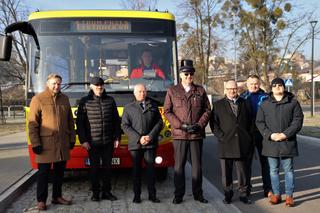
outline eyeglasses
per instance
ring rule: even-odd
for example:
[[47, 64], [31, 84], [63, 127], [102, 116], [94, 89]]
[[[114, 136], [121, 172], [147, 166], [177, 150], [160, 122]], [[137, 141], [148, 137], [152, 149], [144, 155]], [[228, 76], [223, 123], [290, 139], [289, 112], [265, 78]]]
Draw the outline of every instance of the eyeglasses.
[[184, 73], [185, 76], [190, 76], [188, 75], [192, 76], [195, 74], [193, 73]]
[[282, 84], [273, 84], [272, 87], [278, 87], [276, 86], [280, 87], [284, 87], [283, 86]]

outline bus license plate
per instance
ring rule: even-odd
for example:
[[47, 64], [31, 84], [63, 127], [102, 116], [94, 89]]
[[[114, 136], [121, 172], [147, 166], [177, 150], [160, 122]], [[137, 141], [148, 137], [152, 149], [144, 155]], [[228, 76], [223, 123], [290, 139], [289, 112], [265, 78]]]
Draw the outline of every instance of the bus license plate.
[[120, 165], [120, 158], [112, 158], [112, 165]]
[[[114, 165], [120, 165], [120, 158], [112, 158], [112, 160], [111, 164]], [[86, 166], [90, 166], [90, 159], [88, 158], [86, 159], [85, 160], [85, 164]], [[100, 166], [102, 163], [103, 162], [100, 162]]]

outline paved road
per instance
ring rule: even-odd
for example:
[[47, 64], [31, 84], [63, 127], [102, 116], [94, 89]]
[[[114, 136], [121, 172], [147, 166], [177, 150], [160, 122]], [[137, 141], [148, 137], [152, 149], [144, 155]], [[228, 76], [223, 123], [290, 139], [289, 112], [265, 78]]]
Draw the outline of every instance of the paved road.
[[[295, 166], [296, 184], [294, 196], [296, 203], [296, 207], [292, 208], [285, 207], [284, 203], [273, 206], [270, 205], [267, 198], [263, 198], [263, 194], [260, 174], [258, 160], [254, 160], [253, 169], [253, 186], [252, 199], [255, 203], [251, 205], [245, 205], [238, 201], [237, 196], [234, 197], [234, 203], [242, 212], [249, 213], [281, 213], [288, 212], [292, 213], [311, 212], [319, 212], [320, 204], [320, 144], [319, 140], [312, 140], [306, 137], [299, 137], [299, 144], [300, 156], [295, 159]], [[203, 156], [204, 176], [222, 192], [222, 187], [220, 176], [220, 168], [217, 151], [217, 140], [212, 134], [205, 140], [203, 152]], [[283, 181], [280, 184], [284, 185]], [[283, 174], [281, 179], [283, 180]]]
[[0, 194], [27, 173], [31, 168], [29, 161], [26, 138], [26, 132], [22, 132], [18, 133], [0, 137], [0, 190]]
[[[202, 204], [193, 200], [191, 189], [191, 175], [190, 166], [187, 165], [186, 173], [187, 179], [187, 185], [186, 194], [184, 198], [184, 202], [180, 205], [176, 205], [172, 204], [173, 194], [173, 172], [170, 168], [167, 180], [156, 184], [158, 197], [162, 200], [160, 204], [154, 204], [147, 200], [147, 190], [145, 184], [143, 187], [143, 192], [142, 196], [143, 202], [139, 205], [132, 203], [133, 194], [132, 189], [131, 173], [130, 170], [115, 170], [112, 180], [113, 192], [120, 200], [113, 202], [108, 201], [94, 202], [90, 201], [91, 194], [90, 189], [90, 185], [88, 181], [88, 176], [86, 171], [70, 171], [66, 173], [67, 177], [63, 186], [63, 194], [68, 198], [72, 198], [75, 203], [71, 206], [62, 206], [50, 204], [51, 199], [51, 184], [49, 184], [48, 208], [48, 212], [80, 212], [84, 213], [95, 212], [105, 212], [124, 213], [131, 212], [138, 213], [143, 212], [147, 213], [158, 212], [168, 213], [172, 212], [181, 213], [179, 212], [190, 213], [198, 212], [205, 213], [236, 213], [240, 211], [233, 205], [225, 206], [220, 200], [224, 197], [207, 179], [203, 179], [204, 196], [209, 200], [209, 204]], [[30, 170], [29, 159], [26, 144], [25, 133], [19, 133], [8, 136], [0, 137], [0, 184], [2, 191], [15, 182]], [[33, 212], [38, 212], [36, 208], [36, 184], [34, 183], [4, 211], [10, 213]]]
[[[171, 203], [173, 192], [172, 170], [169, 171], [169, 177], [166, 182], [158, 183], [158, 194], [163, 203], [159, 204], [153, 204], [146, 200], [146, 188], [144, 188], [142, 197], [144, 200], [141, 205], [136, 205], [132, 204], [132, 185], [130, 172], [126, 171], [118, 171], [113, 179], [113, 184], [114, 192], [120, 199], [120, 201], [114, 202], [105, 201], [98, 203], [92, 203], [90, 200], [90, 188], [87, 178], [68, 178], [64, 187], [64, 192], [67, 197], [72, 197], [76, 204], [71, 207], [49, 206], [49, 212], [149, 212], [237, 212], [238, 207], [242, 212], [250, 213], [254, 213], [258, 212], [262, 213], [305, 212], [317, 212], [320, 207], [320, 144], [319, 140], [312, 140], [309, 138], [299, 137], [300, 157], [295, 158], [296, 190], [295, 195], [296, 207], [292, 208], [286, 208], [283, 203], [272, 207], [268, 202], [268, 199], [262, 197], [261, 178], [259, 172], [258, 160], [254, 160], [253, 173], [253, 188], [252, 199], [255, 203], [251, 205], [245, 205], [238, 201], [237, 196], [235, 196], [233, 204], [237, 207], [232, 206], [225, 206], [221, 201], [223, 197], [218, 191], [222, 191], [220, 176], [220, 169], [219, 162], [217, 158], [217, 143], [214, 135], [209, 135], [205, 141], [203, 150], [204, 154], [203, 158], [204, 176], [208, 179], [204, 179], [204, 193], [211, 203], [206, 205], [193, 201], [190, 187], [191, 177], [188, 171], [187, 191], [183, 205], [176, 206]], [[9, 185], [28, 171], [30, 167], [25, 142], [20, 138], [25, 138], [24, 133], [19, 133], [0, 140], [0, 185], [2, 189]], [[35, 198], [35, 184], [33, 184], [26, 193], [19, 197], [15, 203], [6, 212], [36, 212], [34, 207], [36, 203]], [[75, 176], [72, 172], [70, 176]]]
[[[158, 204], [155, 204], [147, 200], [147, 188], [145, 184], [143, 184], [142, 193], [142, 204], [136, 204], [132, 203], [133, 194], [132, 189], [132, 184], [130, 170], [116, 170], [113, 175], [112, 182], [113, 193], [117, 196], [119, 200], [112, 202], [105, 200], [98, 202], [93, 202], [90, 200], [91, 194], [87, 175], [83, 172], [77, 173], [70, 172], [65, 175], [69, 176], [65, 180], [63, 187], [63, 192], [64, 196], [73, 200], [73, 205], [69, 206], [63, 206], [50, 204], [51, 198], [51, 183], [49, 186], [48, 208], [47, 212], [61, 212], [66, 213], [70, 212], [85, 213], [97, 212], [128, 213], [198, 213], [240, 213], [240, 211], [232, 205], [226, 206], [221, 202], [222, 196], [214, 186], [205, 179], [204, 180], [204, 196], [210, 201], [207, 205], [193, 200], [191, 189], [191, 173], [190, 166], [187, 166], [187, 188], [183, 203], [178, 205], [172, 204], [173, 192], [173, 173], [172, 169], [169, 170], [169, 174], [167, 180], [162, 182], [157, 182], [157, 195], [162, 202]], [[36, 202], [35, 196], [36, 192], [36, 184], [34, 183], [29, 189], [13, 202], [11, 206], [6, 209], [5, 213], [16, 213], [27, 212], [29, 213], [38, 212], [35, 206]]]

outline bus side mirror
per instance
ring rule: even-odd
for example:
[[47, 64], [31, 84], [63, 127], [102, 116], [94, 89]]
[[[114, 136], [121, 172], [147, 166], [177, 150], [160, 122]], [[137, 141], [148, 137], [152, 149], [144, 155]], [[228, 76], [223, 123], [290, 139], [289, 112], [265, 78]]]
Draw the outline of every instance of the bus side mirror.
[[9, 61], [11, 56], [12, 44], [12, 36], [10, 35], [3, 35], [5, 36], [0, 36], [0, 61]]

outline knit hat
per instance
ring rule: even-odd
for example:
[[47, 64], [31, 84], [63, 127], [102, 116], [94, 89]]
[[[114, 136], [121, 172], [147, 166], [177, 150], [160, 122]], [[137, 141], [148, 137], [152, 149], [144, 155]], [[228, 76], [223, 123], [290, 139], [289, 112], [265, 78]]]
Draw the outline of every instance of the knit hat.
[[278, 77], [274, 79], [271, 81], [271, 87], [276, 84], [279, 84], [283, 86], [284, 88], [285, 86], [284, 80]]
[[92, 79], [91, 77], [90, 84], [97, 85], [103, 85], [104, 84], [104, 80], [102, 78], [98, 77], [93, 77]]

